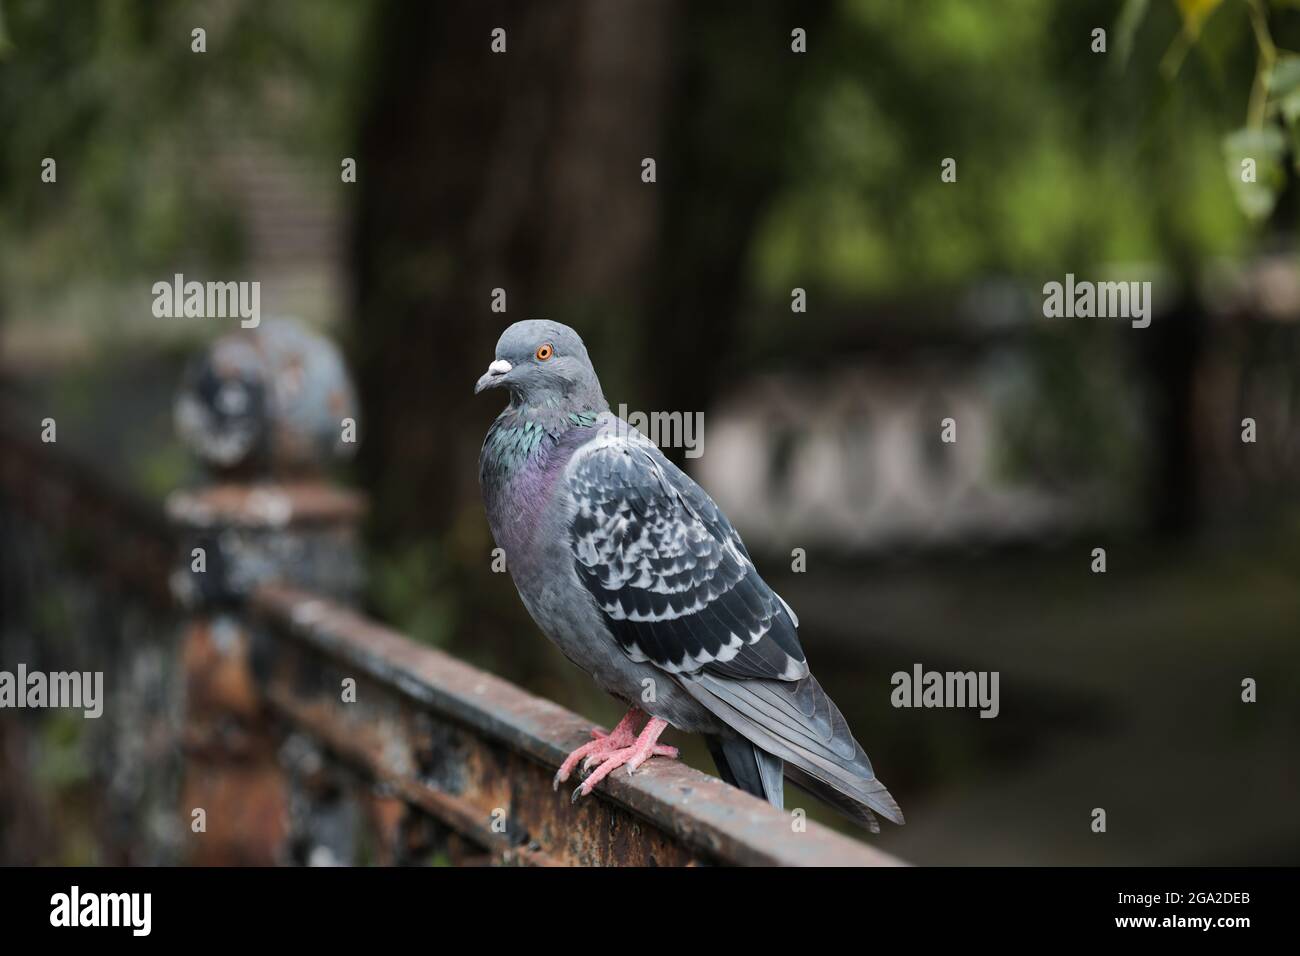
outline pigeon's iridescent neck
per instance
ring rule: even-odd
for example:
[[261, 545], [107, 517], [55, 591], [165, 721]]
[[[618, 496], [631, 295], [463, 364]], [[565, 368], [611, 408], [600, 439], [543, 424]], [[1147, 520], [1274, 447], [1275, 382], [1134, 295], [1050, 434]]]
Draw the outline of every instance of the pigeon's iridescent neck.
[[595, 425], [598, 413], [593, 411], [565, 411], [553, 406], [534, 406], [516, 405], [512, 403], [499, 415], [490, 428], [484, 443], [481, 458], [481, 475], [484, 480], [508, 481], [532, 462], [537, 462], [546, 456], [548, 449], [553, 448], [564, 434], [573, 428], [589, 428]]
[[590, 436], [598, 418], [595, 412], [566, 413], [563, 419], [545, 423], [512, 406], [499, 415], [489, 430], [480, 458], [480, 478], [490, 525], [498, 545], [516, 555], [527, 554], [537, 526], [543, 503], [549, 500], [554, 486], [572, 452]]

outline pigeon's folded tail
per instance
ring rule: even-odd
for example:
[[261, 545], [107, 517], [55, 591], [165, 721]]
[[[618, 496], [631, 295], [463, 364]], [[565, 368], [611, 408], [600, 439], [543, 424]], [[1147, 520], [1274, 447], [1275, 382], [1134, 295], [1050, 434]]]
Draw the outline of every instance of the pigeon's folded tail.
[[778, 809], [784, 809], [784, 765], [782, 760], [767, 753], [745, 740], [728, 739], [709, 734], [706, 739], [712, 756], [722, 779], [734, 786], [766, 800]]
[[752, 747], [758, 767], [784, 764], [784, 772], [793, 782], [825, 800], [847, 817], [877, 833], [880, 828], [872, 811], [899, 825], [905, 822], [900, 808], [883, 784], [878, 780], [864, 751], [853, 737], [842, 714], [812, 675], [794, 683], [770, 680], [734, 680], [702, 672], [681, 681], [687, 691], [745, 740], [727, 743], [722, 750], [727, 769], [713, 752], [723, 778], [780, 807], [782, 803], [772, 799], [770, 783], [751, 784], [759, 770], [749, 772], [739, 755], [746, 742]]

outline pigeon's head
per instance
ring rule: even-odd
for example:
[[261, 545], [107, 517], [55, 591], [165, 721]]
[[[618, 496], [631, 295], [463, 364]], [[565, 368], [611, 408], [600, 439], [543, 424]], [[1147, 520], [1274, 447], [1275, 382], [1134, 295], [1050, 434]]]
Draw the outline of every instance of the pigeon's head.
[[525, 320], [513, 324], [504, 331], [496, 345], [495, 358], [475, 386], [475, 394], [490, 388], [505, 387], [510, 390], [512, 403], [535, 406], [546, 405], [568, 411], [605, 410], [608, 406], [582, 340], [571, 327], [548, 320]]

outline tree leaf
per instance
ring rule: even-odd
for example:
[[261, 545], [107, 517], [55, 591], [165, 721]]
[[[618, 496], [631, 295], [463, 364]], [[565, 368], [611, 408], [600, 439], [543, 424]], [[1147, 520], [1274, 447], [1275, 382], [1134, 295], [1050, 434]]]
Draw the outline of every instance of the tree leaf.
[[1223, 0], [1177, 0], [1177, 5], [1182, 18], [1186, 34], [1193, 39], [1199, 36], [1201, 28], [1205, 21], [1221, 3]]
[[1283, 159], [1286, 149], [1286, 138], [1278, 126], [1270, 126], [1259, 129], [1247, 128], [1238, 130], [1224, 137], [1223, 146], [1227, 173], [1237, 205], [1248, 218], [1254, 221], [1262, 221], [1271, 213], [1285, 182]]
[[1278, 60], [1274, 65], [1269, 75], [1268, 86], [1270, 95], [1281, 98], [1300, 90], [1300, 56], [1287, 56]]
[[1114, 29], [1116, 37], [1114, 48], [1116, 68], [1122, 69], [1127, 63], [1132, 51], [1137, 31], [1144, 19], [1149, 5], [1149, 0], [1126, 0], [1117, 17]]

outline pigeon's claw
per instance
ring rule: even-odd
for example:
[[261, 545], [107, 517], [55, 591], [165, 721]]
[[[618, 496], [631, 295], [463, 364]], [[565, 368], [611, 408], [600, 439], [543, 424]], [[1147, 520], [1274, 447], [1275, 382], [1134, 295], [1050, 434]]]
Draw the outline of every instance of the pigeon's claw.
[[677, 748], [667, 745], [655, 744], [649, 752], [637, 750], [631, 758], [627, 761], [628, 775], [633, 775], [641, 765], [652, 756], [661, 756], [671, 759], [677, 759], [679, 752]]
[[553, 789], [558, 791], [560, 784], [567, 780], [580, 760], [587, 759], [584, 770], [593, 762], [604, 759], [613, 752], [627, 748], [636, 741], [636, 725], [643, 713], [637, 708], [631, 708], [615, 728], [607, 733], [599, 729], [593, 729], [591, 733], [593, 740], [570, 753], [560, 767], [553, 779]]
[[574, 791], [572, 800], [576, 801], [578, 797], [588, 795], [596, 785], [618, 767], [627, 765], [629, 776], [651, 756], [661, 756], [671, 759], [678, 758], [678, 748], [657, 743], [658, 737], [669, 724], [660, 718], [652, 718], [632, 745], [608, 751], [597, 767]]

